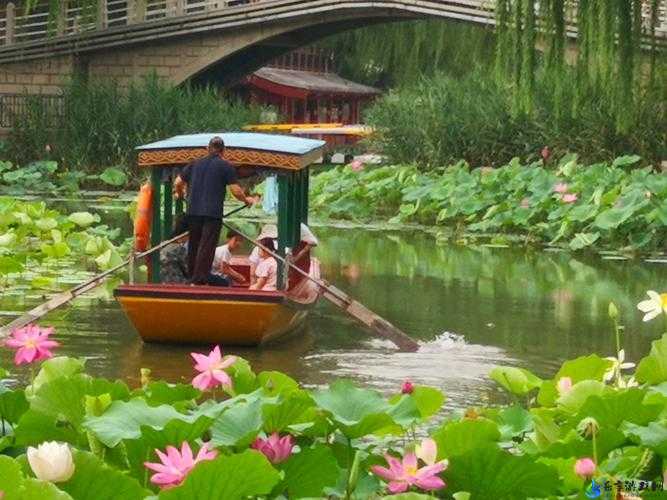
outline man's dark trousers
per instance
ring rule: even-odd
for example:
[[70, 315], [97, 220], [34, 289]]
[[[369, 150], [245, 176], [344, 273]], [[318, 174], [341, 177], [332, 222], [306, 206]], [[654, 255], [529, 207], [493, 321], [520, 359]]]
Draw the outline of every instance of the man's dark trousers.
[[222, 220], [218, 218], [203, 216], [194, 216], [190, 215], [188, 218], [189, 236], [188, 253], [188, 271], [193, 284], [204, 285], [208, 283], [208, 279], [213, 262], [216, 248], [218, 244], [222, 225]]

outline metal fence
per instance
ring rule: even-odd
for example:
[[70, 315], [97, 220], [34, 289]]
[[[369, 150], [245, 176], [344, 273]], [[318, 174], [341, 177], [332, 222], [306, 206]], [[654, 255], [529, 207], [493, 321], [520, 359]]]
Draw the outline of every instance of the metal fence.
[[45, 127], [54, 127], [64, 115], [64, 98], [60, 95], [37, 95], [15, 94], [0, 94], [0, 127], [5, 129], [14, 128], [18, 121], [23, 119], [31, 115], [39, 117]]

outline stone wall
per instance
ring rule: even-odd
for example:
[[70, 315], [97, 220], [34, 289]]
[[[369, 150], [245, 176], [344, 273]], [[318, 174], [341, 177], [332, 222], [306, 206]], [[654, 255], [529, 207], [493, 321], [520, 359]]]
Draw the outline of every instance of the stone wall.
[[74, 72], [77, 65], [76, 56], [69, 55], [55, 58], [0, 65], [0, 93], [9, 94], [57, 94], [61, 87]]

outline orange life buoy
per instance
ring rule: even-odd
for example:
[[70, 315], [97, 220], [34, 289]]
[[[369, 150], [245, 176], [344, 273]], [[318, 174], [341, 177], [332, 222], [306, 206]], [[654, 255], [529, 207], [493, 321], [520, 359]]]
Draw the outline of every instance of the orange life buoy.
[[153, 188], [149, 183], [144, 183], [141, 187], [137, 199], [137, 204], [136, 215], [134, 223], [134, 247], [136, 251], [141, 252], [147, 250], [149, 245], [152, 216]]

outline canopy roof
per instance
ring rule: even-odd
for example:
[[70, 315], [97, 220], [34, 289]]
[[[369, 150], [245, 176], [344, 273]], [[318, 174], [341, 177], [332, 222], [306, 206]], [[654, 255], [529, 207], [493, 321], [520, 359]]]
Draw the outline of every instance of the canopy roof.
[[381, 93], [379, 89], [361, 84], [345, 79], [334, 73], [318, 73], [314, 72], [270, 67], [265, 67], [258, 70], [248, 78], [249, 83], [268, 92], [290, 97], [305, 99], [311, 95], [324, 95], [372, 97]]
[[138, 147], [138, 166], [144, 167], [184, 165], [207, 155], [207, 146], [213, 137], [220, 136], [226, 145], [224, 157], [234, 165], [290, 170], [297, 170], [306, 167], [321, 157], [326, 141], [307, 139], [293, 136], [242, 132], [234, 133], [205, 133], [175, 136], [171, 138]]

